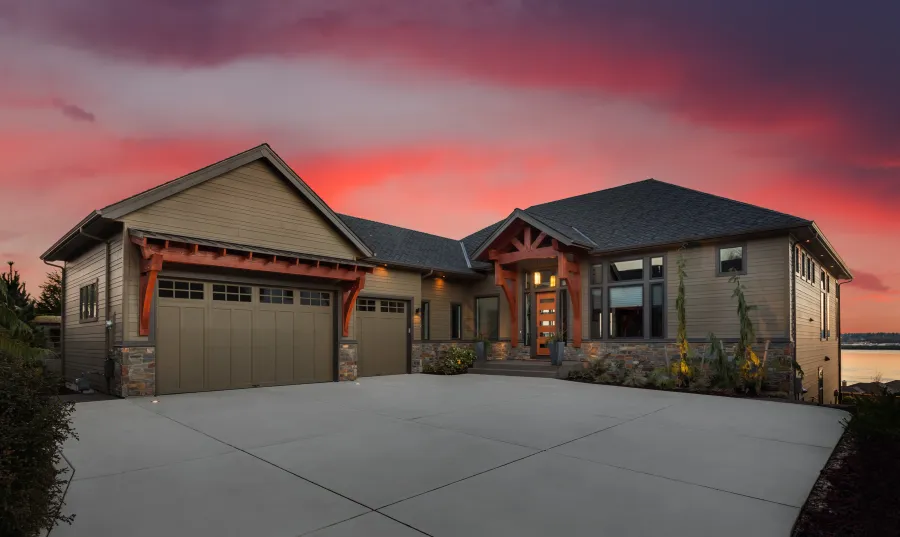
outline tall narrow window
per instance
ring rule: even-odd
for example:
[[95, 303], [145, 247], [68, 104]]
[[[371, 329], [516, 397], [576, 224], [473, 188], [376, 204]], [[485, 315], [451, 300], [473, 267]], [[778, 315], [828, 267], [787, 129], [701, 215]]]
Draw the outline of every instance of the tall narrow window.
[[801, 276], [804, 280], [805, 279], [807, 278], [807, 274], [808, 266], [807, 257], [805, 253], [801, 253]]
[[462, 332], [462, 313], [460, 304], [451, 304], [451, 339], [460, 339]]
[[499, 297], [482, 297], [476, 299], [476, 326], [477, 336], [481, 337], [485, 337], [491, 340], [497, 340], [499, 337]]
[[98, 296], [97, 294], [98, 284], [96, 279], [93, 283], [81, 287], [79, 299], [79, 321], [94, 321], [98, 319]]
[[595, 288], [591, 290], [591, 339], [600, 339], [602, 336], [602, 288]]
[[532, 304], [531, 295], [526, 293], [523, 300], [524, 304], [524, 346], [531, 346], [531, 308]]
[[665, 333], [664, 322], [664, 288], [662, 284], [653, 284], [650, 289], [651, 299], [651, 338], [663, 338]]
[[421, 307], [421, 336], [423, 340], [430, 340], [430, 302], [426, 301], [423, 301]]
[[557, 308], [559, 320], [559, 324], [557, 334], [563, 342], [569, 339], [568, 311], [568, 294], [564, 289], [559, 294]]
[[800, 275], [801, 272], [801, 255], [799, 247], [795, 247], [794, 258], [794, 262], [795, 272]]
[[815, 262], [811, 262], [811, 268], [810, 272], [811, 276], [811, 283], [815, 284], [816, 282], [816, 272], [817, 268]]
[[591, 285], [597, 285], [602, 284], [603, 266], [602, 264], [596, 264], [591, 266]]
[[609, 337], [614, 338], [638, 338], [644, 336], [644, 325], [643, 316], [644, 306], [642, 285], [632, 286], [610, 287], [608, 291], [609, 297], [609, 320], [610, 324]]

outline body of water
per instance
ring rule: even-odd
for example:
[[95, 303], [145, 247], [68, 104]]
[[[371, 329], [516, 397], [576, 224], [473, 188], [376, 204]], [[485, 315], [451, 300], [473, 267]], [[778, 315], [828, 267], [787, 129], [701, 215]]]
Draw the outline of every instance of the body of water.
[[847, 381], [848, 385], [860, 382], [870, 382], [877, 373], [881, 373], [883, 382], [895, 380], [900, 380], [900, 350], [872, 350], [842, 349], [842, 380]]

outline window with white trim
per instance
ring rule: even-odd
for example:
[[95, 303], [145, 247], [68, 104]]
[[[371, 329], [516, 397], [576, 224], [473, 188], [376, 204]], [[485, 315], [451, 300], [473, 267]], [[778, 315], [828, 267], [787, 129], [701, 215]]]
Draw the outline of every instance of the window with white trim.
[[330, 306], [330, 299], [331, 295], [330, 292], [324, 291], [299, 291], [300, 299], [300, 305], [319, 306]]
[[381, 304], [380, 309], [382, 313], [405, 313], [405, 302], [401, 301], [389, 300], [381, 300]]
[[248, 303], [252, 302], [252, 287], [239, 285], [213, 284], [213, 301], [238, 302]]
[[98, 287], [98, 281], [96, 280], [92, 283], [81, 287], [79, 299], [79, 321], [96, 321], [98, 318], [98, 297], [97, 293]]
[[165, 279], [158, 280], [158, 296], [162, 298], [172, 298], [181, 299], [200, 300], [204, 300], [204, 284], [200, 282], [193, 282]]
[[259, 287], [259, 297], [260, 303], [269, 304], [278, 304], [289, 305], [294, 304], [294, 290], [277, 288]]

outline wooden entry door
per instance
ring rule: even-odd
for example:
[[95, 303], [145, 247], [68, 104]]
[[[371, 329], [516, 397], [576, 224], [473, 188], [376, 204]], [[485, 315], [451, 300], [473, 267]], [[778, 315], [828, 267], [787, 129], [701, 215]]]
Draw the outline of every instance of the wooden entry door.
[[548, 345], [548, 338], [556, 332], [556, 312], [557, 302], [556, 291], [550, 292], [537, 293], [535, 297], [536, 299], [536, 341], [537, 344], [536, 355], [543, 356], [549, 356], [550, 352]]

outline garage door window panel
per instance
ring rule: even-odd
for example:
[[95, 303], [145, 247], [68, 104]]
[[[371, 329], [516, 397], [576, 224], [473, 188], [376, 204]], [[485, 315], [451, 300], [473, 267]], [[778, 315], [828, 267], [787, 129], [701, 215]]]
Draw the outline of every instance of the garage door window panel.
[[405, 302], [399, 301], [386, 300], [382, 300], [380, 307], [382, 313], [405, 313]]
[[213, 301], [239, 302], [243, 302], [247, 303], [252, 302], [252, 288], [249, 286], [214, 284], [213, 287]]
[[261, 287], [259, 290], [259, 297], [260, 303], [267, 304], [279, 304], [290, 305], [294, 304], [294, 291], [287, 289], [271, 288]]
[[158, 296], [162, 298], [169, 298], [195, 300], [204, 300], [204, 284], [199, 282], [191, 282], [175, 280], [165, 280], [161, 279], [158, 283]]
[[308, 291], [300, 291], [300, 304], [310, 306], [330, 306], [330, 292]]

